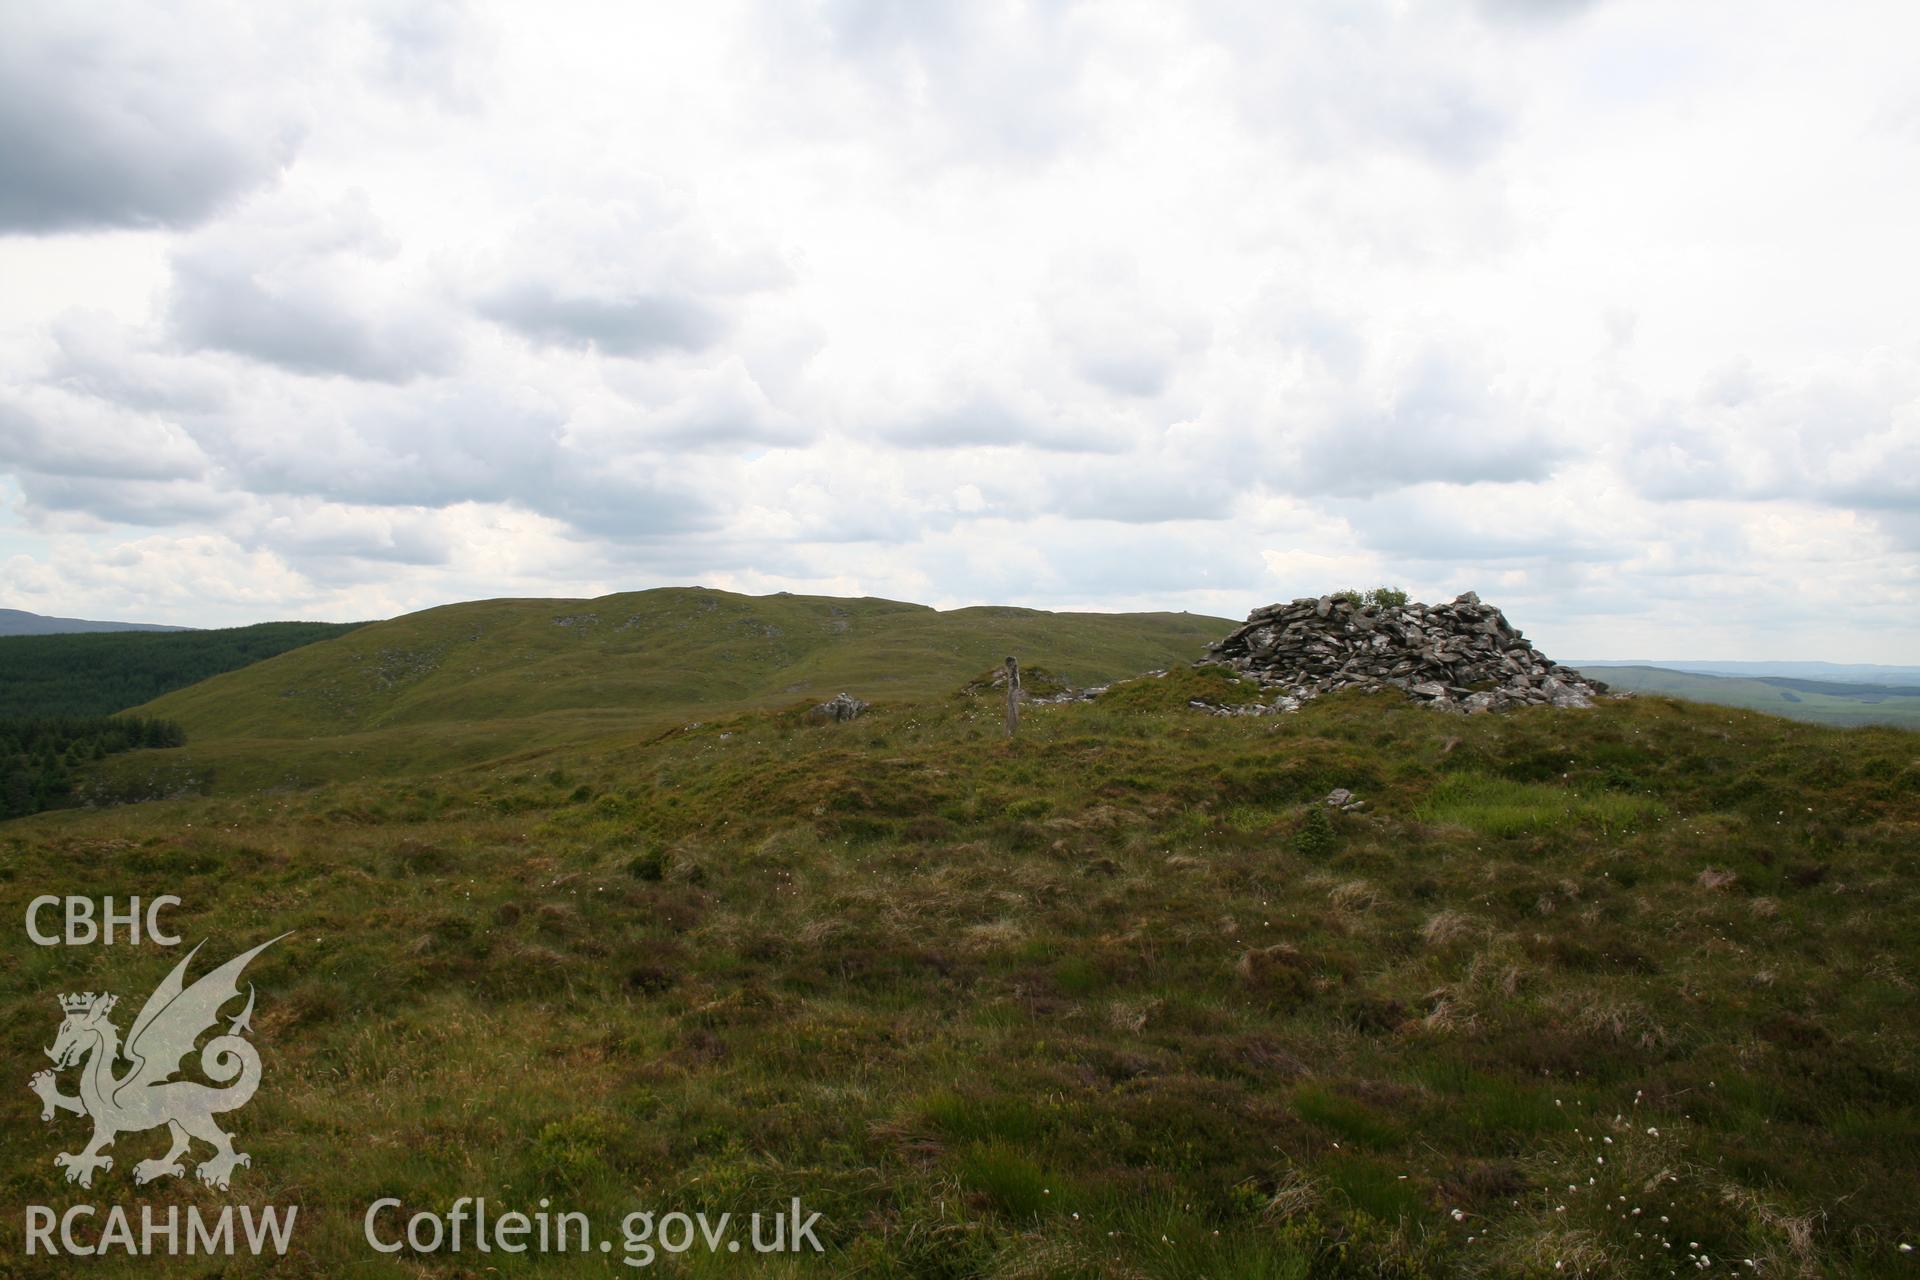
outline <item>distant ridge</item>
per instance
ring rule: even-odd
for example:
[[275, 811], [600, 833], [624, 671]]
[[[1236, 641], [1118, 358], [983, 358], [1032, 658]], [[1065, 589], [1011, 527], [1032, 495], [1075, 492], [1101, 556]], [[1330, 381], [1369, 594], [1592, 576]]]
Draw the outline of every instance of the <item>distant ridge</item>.
[[[1805, 676], [1735, 675], [1646, 665], [1588, 664], [1582, 670], [1598, 673], [1615, 689], [1749, 709], [1830, 726], [1884, 725], [1920, 730], [1920, 677], [1901, 685], [1886, 678], [1812, 679]], [[1814, 666], [1822, 664], [1758, 664], [1754, 666]], [[1827, 670], [1852, 670], [1827, 664]]]
[[12, 636], [107, 632], [181, 632], [195, 629], [171, 625], [89, 620], [44, 616], [21, 610], [0, 608], [0, 635]]
[[1778, 677], [1877, 684], [1920, 685], [1920, 666], [1836, 663], [1821, 661], [1769, 661], [1616, 659], [1572, 661], [1566, 664], [1578, 668], [1627, 667], [1654, 668], [1698, 674], [1755, 678]]

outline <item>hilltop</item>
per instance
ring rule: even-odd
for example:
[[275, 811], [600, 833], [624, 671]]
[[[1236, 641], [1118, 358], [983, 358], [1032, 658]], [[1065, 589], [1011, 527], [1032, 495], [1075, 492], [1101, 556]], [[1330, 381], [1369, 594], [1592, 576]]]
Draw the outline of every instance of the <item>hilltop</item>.
[[372, 624], [174, 692], [138, 708], [139, 714], [181, 723], [190, 745], [166, 759], [140, 762], [116, 778], [145, 791], [308, 783], [378, 773], [417, 773], [585, 742], [656, 732], [717, 712], [815, 702], [845, 690], [870, 700], [894, 703], [946, 693], [1011, 653], [1077, 684], [1097, 683], [1189, 661], [1232, 624], [1190, 613], [1073, 614], [1004, 607], [939, 609], [888, 600], [777, 595], [754, 597], [701, 588], [663, 588], [591, 599], [502, 599], [450, 605]]

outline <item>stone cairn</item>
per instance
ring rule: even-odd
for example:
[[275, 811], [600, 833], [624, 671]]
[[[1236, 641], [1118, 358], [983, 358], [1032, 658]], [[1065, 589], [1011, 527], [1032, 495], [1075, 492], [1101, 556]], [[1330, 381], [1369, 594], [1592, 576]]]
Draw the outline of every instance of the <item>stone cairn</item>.
[[833, 723], [851, 721], [869, 709], [871, 704], [843, 691], [833, 698], [810, 709], [807, 713], [807, 719], [814, 723]]
[[1344, 597], [1305, 598], [1255, 609], [1243, 626], [1211, 647], [1199, 665], [1224, 665], [1278, 692], [1275, 701], [1245, 708], [1203, 708], [1223, 715], [1295, 710], [1305, 700], [1342, 688], [1401, 689], [1414, 699], [1436, 708], [1474, 713], [1521, 705], [1587, 707], [1608, 688], [1546, 658], [1509, 624], [1501, 611], [1468, 592], [1443, 605], [1368, 606]]

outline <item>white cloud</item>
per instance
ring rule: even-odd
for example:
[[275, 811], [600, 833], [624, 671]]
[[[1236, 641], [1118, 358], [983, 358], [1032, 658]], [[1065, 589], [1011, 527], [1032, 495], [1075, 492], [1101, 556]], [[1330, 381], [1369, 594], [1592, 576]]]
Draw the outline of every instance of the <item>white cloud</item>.
[[328, 205], [303, 193], [274, 197], [188, 239], [174, 252], [169, 318], [173, 335], [189, 349], [226, 351], [303, 375], [333, 375], [393, 382], [451, 370], [458, 352], [450, 315], [426, 283], [413, 276], [399, 259], [399, 246], [378, 222], [364, 193], [356, 191]]
[[1078, 607], [1186, 607], [1233, 613], [1291, 594], [1396, 581], [1429, 596], [1478, 587], [1556, 651], [1897, 659], [1920, 617], [1920, 337], [1902, 273], [1920, 202], [1909, 58], [1920, 16], [1788, 4], [1670, 6], [1648, 0], [1135, 4], [726, 3], [692, 9], [367, 0], [345, 8], [11, 11], [0, 26], [0, 267], [21, 284], [0, 300], [1, 591], [27, 608], [193, 622], [321, 611], [363, 617], [465, 597], [616, 589], [672, 581]]

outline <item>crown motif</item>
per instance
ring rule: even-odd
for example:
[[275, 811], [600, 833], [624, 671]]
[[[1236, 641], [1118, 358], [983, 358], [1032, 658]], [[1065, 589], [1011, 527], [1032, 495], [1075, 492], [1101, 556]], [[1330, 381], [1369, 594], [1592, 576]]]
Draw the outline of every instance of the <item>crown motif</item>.
[[109, 1011], [118, 998], [104, 993], [84, 992], [86, 993], [62, 994], [59, 999], [62, 1010], [70, 1014], [87, 1012], [95, 1008], [97, 1004], [102, 1013]]

